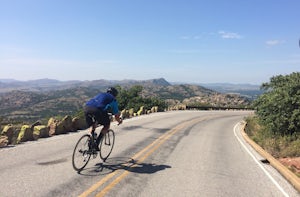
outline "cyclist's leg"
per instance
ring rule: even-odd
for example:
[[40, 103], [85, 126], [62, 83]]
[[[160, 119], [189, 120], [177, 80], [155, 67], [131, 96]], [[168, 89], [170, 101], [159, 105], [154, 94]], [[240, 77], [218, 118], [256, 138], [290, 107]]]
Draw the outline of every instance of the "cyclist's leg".
[[96, 118], [99, 113], [98, 111], [99, 109], [95, 107], [86, 106], [84, 110], [85, 114], [85, 117], [87, 125], [90, 129], [90, 133], [92, 137], [91, 136], [91, 141], [89, 142], [89, 146], [90, 150], [88, 151], [93, 151], [93, 149], [98, 147], [94, 142], [95, 138], [94, 140], [95, 133], [94, 133], [97, 126], [97, 123]]
[[95, 129], [93, 117], [95, 117], [97, 109], [97, 108], [86, 106], [84, 110], [86, 122], [88, 127], [91, 128], [91, 132]]
[[100, 133], [96, 141], [96, 142], [98, 146], [100, 142], [102, 137], [104, 136], [110, 127], [110, 120], [109, 116], [106, 112], [102, 112], [104, 113], [101, 113], [101, 115], [98, 120], [101, 125], [103, 125], [103, 128], [102, 128]]

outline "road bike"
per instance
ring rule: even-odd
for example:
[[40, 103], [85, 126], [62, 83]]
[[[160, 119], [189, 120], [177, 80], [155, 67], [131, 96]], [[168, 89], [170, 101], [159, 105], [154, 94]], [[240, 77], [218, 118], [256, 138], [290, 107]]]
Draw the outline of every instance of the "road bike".
[[[93, 121], [93, 123], [91, 127], [90, 126], [91, 131], [90, 134], [84, 134], [78, 141], [75, 146], [72, 157], [72, 164], [74, 169], [79, 172], [83, 170], [84, 168], [88, 163], [92, 155], [94, 159], [97, 157], [98, 152], [101, 159], [102, 159], [104, 163], [111, 153], [113, 149], [115, 141], [115, 135], [113, 130], [109, 129], [102, 137], [99, 144], [99, 150], [97, 150], [97, 143], [96, 145], [97, 134], [95, 131], [98, 126], [98, 124], [94, 117], [91, 117]], [[112, 115], [110, 115], [110, 120], [112, 117]]]

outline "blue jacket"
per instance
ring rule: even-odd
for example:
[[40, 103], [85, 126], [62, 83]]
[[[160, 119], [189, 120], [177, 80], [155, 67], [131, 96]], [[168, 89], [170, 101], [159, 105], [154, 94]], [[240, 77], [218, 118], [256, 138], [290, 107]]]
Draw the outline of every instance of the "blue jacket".
[[114, 96], [109, 93], [99, 93], [99, 94], [95, 96], [95, 97], [91, 99], [87, 102], [86, 101], [86, 106], [95, 107], [96, 107], [102, 110], [103, 111], [108, 111], [110, 108], [112, 111], [112, 112], [114, 115], [119, 113], [118, 104]]

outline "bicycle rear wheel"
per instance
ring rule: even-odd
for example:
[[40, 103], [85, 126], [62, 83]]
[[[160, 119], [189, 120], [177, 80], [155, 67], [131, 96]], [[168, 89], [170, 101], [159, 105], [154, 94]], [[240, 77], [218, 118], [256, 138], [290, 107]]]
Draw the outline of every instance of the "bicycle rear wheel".
[[115, 139], [114, 131], [110, 129], [109, 129], [106, 134], [102, 137], [99, 147], [100, 151], [100, 158], [104, 161], [108, 158], [112, 151], [114, 145]]
[[91, 140], [91, 136], [87, 134], [85, 135], [83, 135], [78, 141], [75, 147], [73, 152], [72, 159], [73, 168], [77, 171], [79, 172], [86, 166], [90, 159], [91, 155], [92, 154], [88, 153], [89, 149], [89, 144]]

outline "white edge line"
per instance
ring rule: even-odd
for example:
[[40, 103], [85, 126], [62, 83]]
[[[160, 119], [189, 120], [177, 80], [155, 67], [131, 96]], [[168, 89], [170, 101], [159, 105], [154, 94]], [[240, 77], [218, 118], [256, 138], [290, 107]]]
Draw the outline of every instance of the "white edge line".
[[237, 126], [241, 123], [237, 123], [234, 127], [233, 129], [234, 133], [235, 136], [243, 147], [253, 159], [264, 172], [267, 176], [275, 185], [282, 193], [283, 195], [288, 197], [289, 196], [279, 184], [270, 174], [256, 158], [250, 151], [246, 146], [241, 140], [236, 133], [236, 130]]

